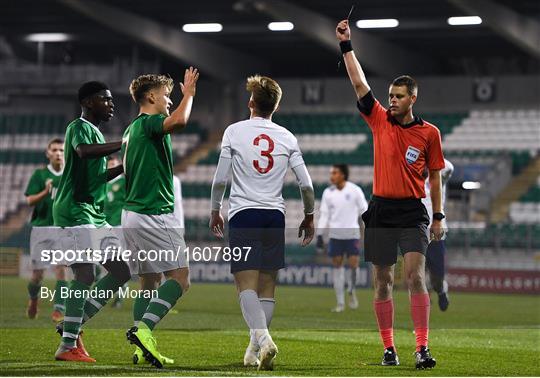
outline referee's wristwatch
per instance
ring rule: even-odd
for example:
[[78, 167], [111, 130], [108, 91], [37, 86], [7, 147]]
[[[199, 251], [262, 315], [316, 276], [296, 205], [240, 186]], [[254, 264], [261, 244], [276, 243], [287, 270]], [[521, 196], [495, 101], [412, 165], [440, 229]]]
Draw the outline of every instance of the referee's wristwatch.
[[433, 219], [436, 220], [441, 221], [447, 217], [444, 216], [446, 215], [440, 212], [436, 212], [438, 213], [433, 213]]

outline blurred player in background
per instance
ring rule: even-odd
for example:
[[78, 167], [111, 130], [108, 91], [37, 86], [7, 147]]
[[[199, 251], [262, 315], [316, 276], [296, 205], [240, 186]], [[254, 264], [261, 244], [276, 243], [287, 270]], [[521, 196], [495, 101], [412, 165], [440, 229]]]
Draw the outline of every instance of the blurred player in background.
[[180, 179], [176, 176], [173, 176], [174, 196], [174, 217], [178, 220], [181, 230], [183, 236], [185, 232], [185, 223], [183, 206], [182, 201], [182, 188]]
[[[65, 166], [53, 207], [54, 225], [61, 227], [59, 235], [62, 250], [98, 250], [105, 251], [107, 247], [117, 248], [119, 243], [113, 229], [108, 225], [103, 211], [106, 197], [106, 183], [123, 172], [122, 166], [107, 169], [106, 157], [120, 149], [121, 141], [107, 143], [98, 127], [100, 123], [108, 121], [113, 117], [114, 111], [113, 99], [110, 91], [104, 83], [92, 81], [82, 85], [77, 93], [82, 110], [82, 115], [67, 126], [65, 138]], [[101, 265], [109, 272], [96, 282], [94, 287], [98, 293], [106, 293], [98, 298], [87, 298], [83, 293], [90, 288], [95, 279], [94, 266], [96, 257], [83, 254], [84, 263], [76, 260], [67, 261], [74, 273], [74, 279], [70, 282], [68, 296], [65, 301], [65, 320], [57, 326], [57, 330], [63, 337], [55, 356], [57, 360], [84, 362], [96, 362], [89, 355], [82, 342], [80, 329], [83, 323], [95, 315], [110, 299], [109, 291], [115, 292], [130, 278], [129, 269], [126, 263], [120, 260], [109, 259]]]
[[[56, 249], [54, 234], [50, 230], [54, 223], [53, 219], [52, 208], [53, 203], [64, 167], [64, 143], [62, 139], [56, 138], [48, 142], [46, 153], [49, 163], [46, 167], [37, 169], [32, 175], [28, 183], [25, 193], [28, 204], [34, 207], [31, 219], [30, 251], [32, 274], [28, 287], [29, 301], [26, 313], [29, 319], [36, 318], [38, 310], [38, 298], [41, 288], [44, 270], [50, 266], [49, 262], [44, 261], [41, 257], [41, 250]], [[60, 294], [62, 287], [67, 287], [65, 265], [56, 265], [54, 268], [56, 279], [53, 313], [51, 317], [54, 322], [62, 321], [65, 308], [63, 299]]]
[[[313, 216], [314, 210], [314, 197], [313, 186], [296, 139], [292, 133], [271, 121], [273, 113], [277, 110], [282, 94], [280, 86], [270, 78], [257, 75], [247, 78], [247, 90], [251, 95], [248, 105], [251, 114], [249, 119], [229, 125], [223, 136], [220, 156], [212, 186], [210, 230], [219, 238], [223, 237], [224, 221], [220, 211], [227, 183], [232, 170], [232, 181], [229, 202], [229, 247], [242, 250], [242, 257], [236, 261], [231, 258], [231, 272], [234, 276], [243, 316], [250, 330], [250, 341], [244, 357], [244, 366], [258, 366], [259, 370], [272, 370], [274, 358], [278, 350], [268, 331], [273, 315], [275, 303], [274, 298], [277, 274], [285, 265], [284, 255], [285, 241], [285, 203], [281, 193], [287, 168], [291, 168], [296, 175], [303, 200], [305, 217], [299, 228], [299, 236], [304, 235], [302, 246], [309, 244], [314, 234]], [[251, 248], [248, 253], [244, 248]]]
[[[320, 215], [317, 227], [317, 248], [324, 249], [324, 234], [328, 228], [328, 255], [332, 258], [333, 270], [333, 283], [337, 301], [337, 306], [331, 311], [336, 312], [343, 312], [345, 307], [345, 283], [348, 282], [349, 304], [350, 309], [358, 309], [358, 302], [355, 287], [359, 271], [360, 238], [361, 234], [360, 230], [362, 223], [361, 216], [367, 209], [368, 205], [362, 189], [354, 183], [348, 181], [349, 173], [349, 167], [345, 164], [334, 164], [330, 171], [330, 181], [332, 185], [324, 190], [320, 205]], [[345, 277], [344, 256], [348, 258], [349, 272], [347, 281]]]
[[[106, 186], [107, 193], [107, 197], [105, 202], [104, 211], [106, 218], [108, 224], [114, 227], [121, 227], [121, 216], [125, 198], [125, 174], [121, 174], [107, 182], [107, 188]], [[121, 161], [118, 156], [112, 155], [107, 162], [107, 168], [111, 169], [122, 165]]]
[[430, 301], [425, 282], [425, 255], [428, 244], [428, 228], [430, 220], [421, 199], [425, 197], [423, 172], [429, 169], [429, 180], [433, 214], [430, 230], [435, 240], [440, 240], [444, 233], [443, 222], [440, 169], [445, 168], [440, 133], [437, 128], [413, 114], [412, 108], [417, 98], [417, 84], [410, 76], [400, 76], [390, 84], [388, 97], [389, 109], [384, 108], [375, 98], [352, 48], [348, 20], [343, 20], [337, 25], [336, 32], [349, 78], [357, 96], [357, 107], [373, 134], [374, 154], [374, 171], [373, 194], [368, 209], [362, 216], [366, 228], [365, 237], [365, 260], [373, 262], [375, 291], [374, 308], [385, 350], [381, 365], [398, 365], [399, 361], [393, 340], [393, 301], [392, 297], [394, 273], [398, 247], [403, 255], [405, 276], [410, 292], [410, 308], [416, 336], [416, 347], [415, 356], [417, 369], [432, 368], [436, 363], [428, 348]]
[[[438, 304], [441, 311], [446, 311], [449, 305], [448, 288], [448, 284], [445, 279], [445, 264], [446, 246], [445, 242], [446, 236], [446, 232], [441, 240], [432, 239], [428, 246], [426, 254], [426, 268], [429, 273], [431, 286], [438, 295]], [[448, 160], [444, 158], [445, 166], [441, 171], [442, 193], [442, 210], [444, 211], [446, 196], [446, 190], [448, 182], [453, 174], [454, 168], [453, 164]], [[431, 219], [433, 219], [429, 180], [426, 180], [425, 187], [426, 197], [421, 200], [426, 208]], [[447, 231], [446, 219], [443, 219], [443, 227]], [[427, 179], [428, 173], [426, 169], [425, 175]]]
[[142, 358], [159, 368], [172, 361], [158, 352], [156, 341], [152, 333], [153, 329], [173, 307], [190, 286], [189, 265], [180, 224], [174, 213], [173, 157], [170, 133], [181, 130], [186, 127], [191, 111], [199, 73], [191, 67], [185, 70], [184, 82], [180, 84], [183, 97], [179, 105], [173, 113], [168, 112], [172, 104], [170, 96], [174, 84], [171, 78], [163, 75], [144, 74], [131, 82], [130, 91], [133, 99], [140, 107], [139, 114], [126, 129], [123, 137], [122, 152], [126, 178], [126, 196], [122, 218], [122, 224], [127, 249], [141, 253], [152, 250], [173, 250], [177, 255], [161, 257], [156, 262], [145, 256], [134, 255], [142, 289], [146, 291], [157, 290], [157, 299], [139, 295], [135, 300], [133, 312], [134, 325], [127, 333], [128, 340], [137, 346], [132, 360], [137, 364]]
[[[107, 195], [104, 208], [107, 223], [111, 226], [116, 229], [116, 233], [122, 247], [124, 247], [126, 243], [123, 243], [123, 233], [121, 227], [121, 215], [125, 197], [125, 175], [121, 174], [107, 182]], [[111, 169], [122, 165], [121, 161], [117, 155], [111, 155], [107, 161], [107, 168]], [[112, 304], [113, 307], [118, 308], [122, 306], [122, 299], [119, 295], [115, 295]], [[96, 277], [100, 274], [96, 271]], [[131, 261], [127, 261], [128, 265], [129, 265]], [[97, 264], [95, 268], [99, 268]]]

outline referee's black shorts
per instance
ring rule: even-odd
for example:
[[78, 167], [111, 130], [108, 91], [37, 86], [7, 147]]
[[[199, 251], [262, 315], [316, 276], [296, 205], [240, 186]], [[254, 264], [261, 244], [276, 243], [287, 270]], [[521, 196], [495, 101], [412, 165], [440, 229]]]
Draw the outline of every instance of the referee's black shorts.
[[389, 199], [376, 196], [372, 196], [367, 211], [361, 215], [365, 225], [365, 261], [371, 262], [375, 265], [394, 265], [397, 261], [398, 247], [403, 256], [406, 252], [419, 252], [425, 255], [429, 243], [428, 236], [428, 228], [430, 221], [427, 211], [420, 199]]

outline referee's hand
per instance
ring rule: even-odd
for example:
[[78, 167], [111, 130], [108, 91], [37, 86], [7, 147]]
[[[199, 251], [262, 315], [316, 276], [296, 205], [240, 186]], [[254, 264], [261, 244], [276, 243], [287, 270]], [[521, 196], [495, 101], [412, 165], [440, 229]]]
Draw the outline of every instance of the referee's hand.
[[437, 241], [442, 240], [443, 237], [445, 232], [443, 225], [441, 220], [433, 220], [430, 229], [431, 239]]
[[304, 218], [304, 219], [300, 225], [298, 233], [298, 237], [301, 238], [303, 234], [304, 236], [301, 245], [304, 246], [308, 245], [312, 240], [314, 236], [315, 232], [314, 222], [313, 217], [314, 219], [313, 214], [308, 215], [307, 213]]
[[336, 28], [336, 36], [339, 41], [346, 41], [351, 39], [351, 37], [349, 25], [349, 21], [346, 19], [339, 22]]

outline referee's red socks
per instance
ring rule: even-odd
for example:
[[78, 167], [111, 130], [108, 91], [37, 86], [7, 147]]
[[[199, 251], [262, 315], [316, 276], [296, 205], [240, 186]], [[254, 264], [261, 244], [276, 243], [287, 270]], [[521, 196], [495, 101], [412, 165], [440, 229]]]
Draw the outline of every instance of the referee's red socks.
[[379, 301], [375, 300], [373, 303], [374, 308], [382, 341], [385, 349], [390, 347], [394, 347], [393, 330], [394, 309], [393, 304], [393, 299], [387, 299], [389, 300]]
[[428, 346], [429, 321], [430, 307], [430, 298], [428, 293], [421, 294], [414, 294], [410, 296], [411, 311], [411, 315], [413, 322], [415, 332], [416, 340], [416, 351], [419, 351], [421, 346]]

